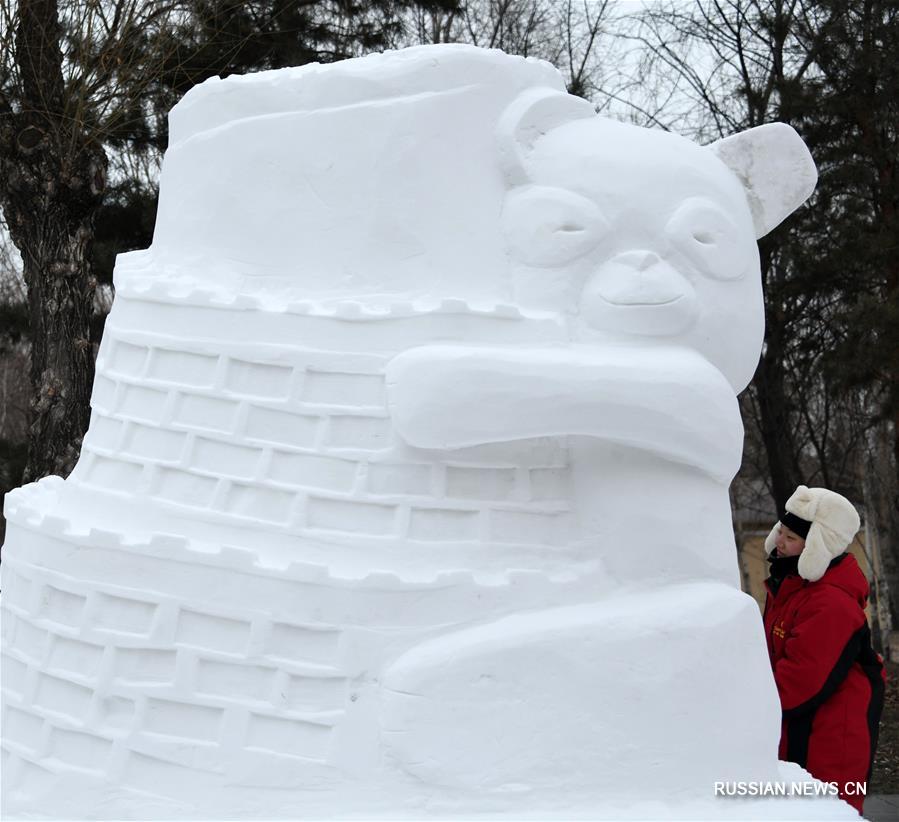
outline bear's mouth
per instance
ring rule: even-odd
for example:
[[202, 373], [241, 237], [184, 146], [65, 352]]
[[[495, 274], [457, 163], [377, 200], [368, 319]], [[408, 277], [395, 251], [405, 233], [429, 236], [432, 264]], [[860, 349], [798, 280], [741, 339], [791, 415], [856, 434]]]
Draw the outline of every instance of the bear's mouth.
[[681, 300], [689, 289], [689, 285], [685, 278], [668, 263], [652, 251], [637, 251], [620, 254], [607, 263], [598, 271], [588, 289], [592, 291], [594, 296], [611, 305], [625, 307], [661, 307], [673, 304]]
[[666, 298], [650, 299], [638, 296], [630, 296], [626, 295], [622, 296], [610, 297], [600, 292], [599, 296], [602, 300], [610, 305], [617, 307], [631, 308], [648, 307], [660, 307], [672, 305], [682, 300], [684, 296], [682, 293], [675, 296]]

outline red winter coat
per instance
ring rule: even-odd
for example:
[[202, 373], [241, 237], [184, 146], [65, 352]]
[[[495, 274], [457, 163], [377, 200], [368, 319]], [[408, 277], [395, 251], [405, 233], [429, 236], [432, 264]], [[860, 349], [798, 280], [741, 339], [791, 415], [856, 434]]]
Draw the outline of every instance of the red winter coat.
[[866, 579], [853, 555], [844, 554], [834, 559], [821, 579], [811, 583], [796, 574], [786, 575], [778, 585], [772, 576], [766, 581], [767, 593], [764, 621], [770, 657], [783, 711], [779, 758], [798, 763], [819, 780], [838, 783], [841, 797], [861, 813], [865, 795], [858, 796], [853, 783], [867, 783], [872, 767], [886, 679], [881, 658], [871, 649], [870, 634], [864, 611], [869, 589]]

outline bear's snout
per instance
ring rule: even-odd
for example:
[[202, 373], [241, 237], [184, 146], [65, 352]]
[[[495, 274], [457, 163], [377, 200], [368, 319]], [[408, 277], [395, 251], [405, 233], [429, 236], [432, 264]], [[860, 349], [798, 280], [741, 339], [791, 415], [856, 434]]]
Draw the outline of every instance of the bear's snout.
[[609, 330], [641, 335], [667, 335], [679, 333], [692, 323], [697, 313], [697, 299], [694, 287], [682, 274], [655, 252], [648, 250], [630, 250], [607, 260], [587, 283], [581, 298], [581, 314], [587, 324], [600, 332]]

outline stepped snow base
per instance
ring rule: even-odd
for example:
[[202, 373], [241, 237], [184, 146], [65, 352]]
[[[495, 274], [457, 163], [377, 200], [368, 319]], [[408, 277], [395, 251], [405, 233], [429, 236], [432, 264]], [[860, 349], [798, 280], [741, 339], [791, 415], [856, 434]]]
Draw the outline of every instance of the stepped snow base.
[[[288, 578], [236, 551], [211, 557], [188, 542], [78, 531], [76, 523], [44, 516], [40, 506], [54, 501], [53, 479], [14, 492], [3, 569], [4, 809], [9, 814], [95, 818], [111, 808], [122, 818], [257, 818], [502, 816], [570, 818], [751, 818], [764, 808], [790, 819], [850, 819], [849, 807], [839, 801], [709, 800], [715, 781], [784, 779], [776, 768], [758, 769], [769, 736], [740, 702], [741, 688], [764, 691], [768, 683], [756, 638], [758, 615], [750, 598], [718, 583], [696, 583], [611, 595], [592, 605], [559, 606], [572, 592], [564, 585], [530, 585], [535, 610], [503, 616], [479, 627], [465, 627], [476, 609], [501, 615], [528, 590], [521, 580], [485, 586], [463, 576], [414, 587], [378, 577], [349, 581], [293, 569]], [[668, 698], [699, 676], [716, 685], [717, 700], [699, 698], [673, 711]], [[538, 736], [559, 745], [555, 769], [529, 755], [528, 741]], [[744, 741], [725, 762], [710, 756], [734, 735]], [[745, 670], [754, 671], [758, 682], [745, 682]], [[730, 638], [726, 647], [717, 647], [722, 631]]]

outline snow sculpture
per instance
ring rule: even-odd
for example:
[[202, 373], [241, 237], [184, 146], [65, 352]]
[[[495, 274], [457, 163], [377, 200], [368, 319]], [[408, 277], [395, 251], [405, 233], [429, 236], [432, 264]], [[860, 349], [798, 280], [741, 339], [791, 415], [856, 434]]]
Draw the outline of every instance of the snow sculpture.
[[755, 240], [797, 207], [814, 188], [815, 169], [801, 140], [787, 126], [767, 125], [703, 148], [681, 137], [598, 119], [547, 64], [461, 46], [442, 46], [204, 83], [173, 109], [153, 246], [118, 258], [116, 301], [102, 343], [83, 458], [67, 481], [50, 477], [8, 495], [3, 571], [5, 800], [9, 808], [77, 815], [234, 816], [449, 815], [508, 813], [626, 815], [635, 795], [682, 803], [709, 799], [715, 780], [776, 778], [779, 712], [756, 607], [739, 592], [727, 487], [741, 460], [742, 430], [735, 395], [748, 382], [759, 354], [763, 317]]

